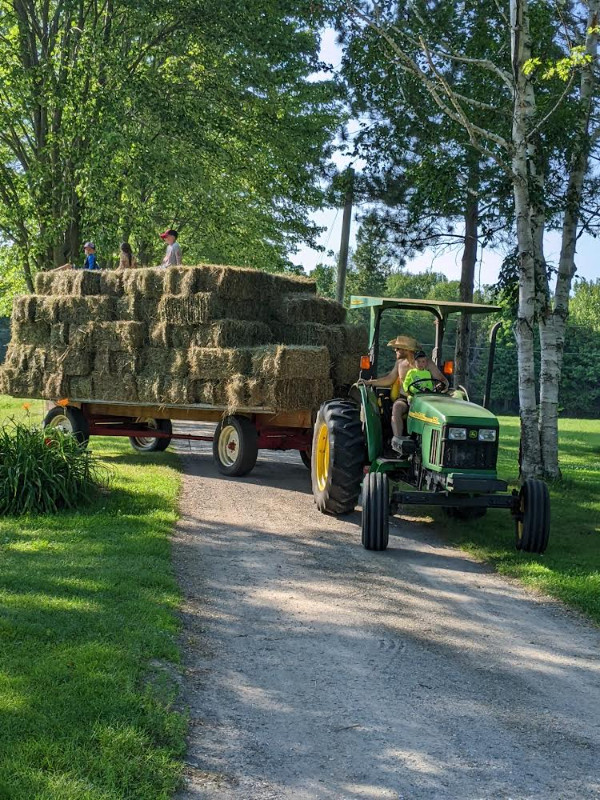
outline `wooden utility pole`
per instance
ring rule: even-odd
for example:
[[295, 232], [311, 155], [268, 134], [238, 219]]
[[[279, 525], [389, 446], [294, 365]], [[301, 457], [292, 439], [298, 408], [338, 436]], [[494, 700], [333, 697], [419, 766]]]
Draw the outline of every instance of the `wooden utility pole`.
[[346, 174], [347, 185], [345, 197], [340, 247], [338, 263], [336, 294], [336, 300], [340, 303], [344, 302], [350, 233], [351, 218], [353, 201], [354, 171], [351, 167], [347, 167]]

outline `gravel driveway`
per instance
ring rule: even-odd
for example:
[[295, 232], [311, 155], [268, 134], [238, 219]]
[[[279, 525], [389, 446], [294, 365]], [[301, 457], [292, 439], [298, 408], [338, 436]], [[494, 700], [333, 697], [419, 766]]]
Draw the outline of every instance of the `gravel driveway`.
[[535, 597], [440, 541], [427, 518], [395, 520], [386, 554], [369, 553], [360, 546], [359, 514], [337, 519], [320, 515], [314, 508], [307, 472], [296, 454], [266, 454], [248, 478], [226, 479], [217, 473], [207, 444], [182, 447], [186, 475], [182, 499], [182, 516], [174, 541], [174, 559], [183, 594], [184, 697], [191, 719], [185, 786], [178, 800], [331, 800], [436, 799], [468, 800], [600, 798], [600, 631], [557, 605]]

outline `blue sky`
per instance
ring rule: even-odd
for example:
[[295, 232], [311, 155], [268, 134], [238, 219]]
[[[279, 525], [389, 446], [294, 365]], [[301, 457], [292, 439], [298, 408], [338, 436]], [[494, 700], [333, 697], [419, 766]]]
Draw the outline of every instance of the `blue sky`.
[[[407, 269], [412, 272], [419, 272], [431, 269], [443, 273], [451, 280], [460, 278], [461, 249], [457, 248], [449, 252], [437, 254], [432, 251], [426, 251], [410, 261], [407, 265]], [[600, 278], [600, 244], [588, 235], [583, 235], [578, 243], [576, 260], [577, 268], [577, 276], [589, 279]], [[342, 214], [341, 209], [326, 209], [313, 214], [312, 219], [326, 229], [319, 239], [319, 244], [337, 253], [341, 236]], [[481, 251], [475, 278], [476, 287], [495, 283], [504, 253], [490, 249]], [[326, 29], [322, 36], [321, 59], [336, 67], [340, 65], [341, 51], [336, 42], [335, 32], [331, 29]], [[334, 263], [334, 259], [328, 258], [326, 254], [307, 247], [300, 250], [291, 260], [308, 271], [312, 270], [319, 262]], [[556, 265], [560, 249], [560, 235], [551, 231], [545, 238], [546, 259]], [[353, 246], [358, 225], [355, 210], [352, 221], [351, 234], [351, 246]], [[347, 162], [339, 155], [335, 160], [339, 167], [344, 167]]]

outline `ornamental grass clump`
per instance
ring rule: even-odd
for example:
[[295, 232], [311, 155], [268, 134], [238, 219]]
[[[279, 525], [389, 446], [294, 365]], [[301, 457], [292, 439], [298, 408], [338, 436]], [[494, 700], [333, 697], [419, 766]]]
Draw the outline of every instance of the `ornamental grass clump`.
[[41, 430], [26, 423], [12, 421], [0, 427], [0, 515], [49, 514], [62, 510], [78, 508], [92, 500], [103, 483], [101, 469], [98, 463], [89, 451], [82, 447], [75, 437], [55, 428]]

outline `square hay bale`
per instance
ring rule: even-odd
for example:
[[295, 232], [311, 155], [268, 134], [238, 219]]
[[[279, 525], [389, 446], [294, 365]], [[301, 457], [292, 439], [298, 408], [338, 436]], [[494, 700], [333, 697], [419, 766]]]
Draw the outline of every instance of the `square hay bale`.
[[48, 351], [44, 348], [33, 345], [11, 344], [8, 346], [5, 358], [5, 365], [10, 369], [26, 372], [36, 372], [41, 373], [47, 368], [48, 356]]
[[227, 406], [227, 383], [224, 379], [220, 381], [191, 381], [193, 402], [196, 403], [207, 404], [217, 406]]
[[242, 374], [250, 372], [251, 348], [225, 348], [199, 347], [192, 345], [189, 350], [188, 357], [189, 375], [192, 380], [202, 380], [206, 381], [224, 379], [235, 374]]
[[343, 335], [343, 347], [346, 353], [350, 353], [362, 355], [368, 353], [369, 345], [369, 338], [368, 329], [363, 325], [345, 324], [341, 326]]
[[167, 376], [161, 376], [139, 375], [136, 380], [139, 398], [141, 402], [151, 402], [168, 405], [188, 405], [194, 402], [194, 388], [193, 383], [184, 379]]
[[193, 343], [201, 347], [217, 347], [224, 348], [247, 347], [271, 343], [273, 339], [273, 335], [269, 326], [262, 322], [230, 319], [221, 319], [209, 325], [197, 327], [193, 335]]
[[344, 338], [342, 326], [328, 326], [317, 323], [297, 323], [293, 324], [271, 323], [276, 342], [289, 345], [299, 345], [315, 347], [327, 347], [333, 361], [342, 350]]
[[41, 347], [48, 346], [51, 328], [50, 324], [45, 322], [21, 323], [12, 321], [11, 330], [12, 334], [11, 339], [11, 343], [16, 344], [25, 344], [36, 345]]
[[135, 376], [127, 374], [123, 374], [119, 376], [107, 374], [92, 374], [92, 399], [119, 402], [134, 402], [138, 400], [137, 382]]
[[61, 302], [62, 298], [51, 296], [36, 296], [37, 300], [36, 301], [35, 322], [41, 322], [51, 324], [59, 323], [59, 310], [61, 306]]
[[82, 297], [83, 296], [98, 295], [102, 294], [101, 283], [101, 271], [81, 269], [70, 270], [41, 272], [36, 275], [36, 291], [40, 294], [59, 296], [70, 295]]
[[360, 371], [360, 355], [353, 353], [340, 355], [334, 363], [333, 372], [333, 378], [335, 385], [339, 387], [346, 386], [353, 384], [358, 380]]
[[252, 373], [255, 377], [275, 379], [308, 378], [317, 379], [321, 378], [329, 379], [331, 365], [329, 352], [326, 347], [319, 347], [274, 345], [269, 347], [254, 349], [252, 357]]
[[102, 296], [84, 297], [76, 297], [65, 296], [56, 299], [58, 303], [57, 319], [47, 321], [79, 324], [90, 322], [98, 323], [111, 321], [116, 319], [116, 305], [115, 298]]
[[317, 288], [316, 281], [304, 276], [292, 274], [280, 273], [273, 273], [272, 276], [275, 285], [275, 289], [278, 294], [285, 293], [298, 293], [316, 295]]
[[14, 321], [23, 323], [28, 322], [34, 322], [36, 317], [36, 309], [37, 297], [34, 295], [21, 295], [23, 296], [18, 296], [13, 299], [12, 313], [11, 317]]
[[140, 357], [138, 353], [130, 351], [123, 351], [107, 350], [103, 349], [95, 352], [93, 362], [94, 373], [100, 375], [113, 375], [118, 377], [124, 374], [129, 374], [136, 375], [140, 370]]
[[31, 398], [38, 398], [43, 396], [43, 390], [44, 386], [43, 377], [43, 373], [36, 371], [30, 371], [16, 370], [6, 366], [2, 368], [3, 378], [3, 393], [14, 397]]
[[163, 295], [158, 306], [158, 315], [161, 320], [168, 323], [185, 326], [203, 324], [219, 318], [221, 307], [216, 296], [208, 292], [201, 292], [188, 295]]
[[149, 345], [156, 347], [160, 347], [189, 348], [192, 342], [195, 333], [193, 329], [179, 326], [163, 322], [151, 325], [149, 333]]
[[68, 397], [69, 381], [62, 371], [58, 371], [51, 375], [45, 375], [41, 397], [45, 399], [58, 400]]
[[140, 350], [141, 371], [143, 374], [151, 376], [170, 376], [183, 378], [187, 378], [189, 373], [188, 358], [188, 350], [184, 348], [155, 348], [150, 347]]
[[76, 377], [71, 377], [68, 386], [68, 395], [71, 400], [87, 400], [92, 399], [92, 377], [85, 377], [80, 376]]
[[240, 374], [231, 376], [225, 383], [225, 391], [227, 408], [233, 411], [240, 408], [249, 407], [250, 396], [247, 377], [243, 375]]
[[124, 279], [123, 270], [100, 270], [100, 294], [117, 297], [123, 296], [124, 292]]
[[191, 295], [203, 291], [212, 291], [216, 286], [216, 282], [212, 277], [210, 271], [205, 271], [200, 267], [192, 267], [174, 266], [165, 269], [164, 286], [164, 293], [171, 295]]
[[131, 294], [135, 292], [139, 292], [146, 297], [151, 297], [154, 299], [159, 299], [164, 290], [165, 268], [137, 268], [121, 270], [123, 277], [123, 286], [125, 294]]
[[252, 406], [261, 406], [278, 411], [315, 410], [326, 400], [333, 396], [333, 385], [330, 379], [315, 380], [311, 379], [275, 380], [268, 380], [264, 379], [256, 382], [253, 386], [249, 386], [249, 398]]
[[339, 324], [344, 322], [346, 317], [346, 310], [342, 305], [332, 300], [305, 293], [283, 295], [280, 302], [276, 303], [274, 309], [274, 315], [279, 321], [288, 323], [311, 322], [326, 324]]
[[51, 347], [61, 347], [69, 344], [69, 330], [70, 326], [66, 323], [57, 323], [50, 326], [50, 333], [49, 342]]
[[134, 321], [119, 321], [117, 322], [103, 322], [95, 324], [91, 327], [92, 340], [94, 349], [101, 350], [136, 351], [142, 348], [147, 338], [147, 327], [145, 323]]
[[46, 367], [49, 370], [62, 372], [65, 377], [80, 376], [85, 376], [89, 375], [92, 369], [92, 356], [90, 351], [69, 346], [63, 349], [55, 348], [48, 351], [48, 359]]
[[93, 349], [93, 331], [95, 327], [93, 323], [84, 323], [86, 324], [74, 325], [69, 325], [69, 345], [82, 350], [88, 350]]

